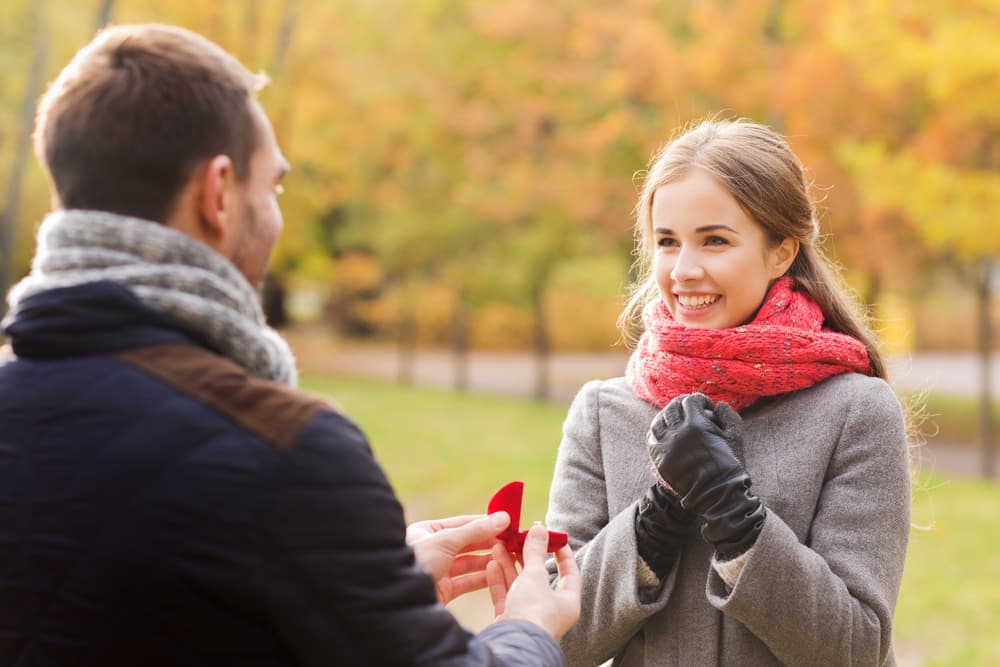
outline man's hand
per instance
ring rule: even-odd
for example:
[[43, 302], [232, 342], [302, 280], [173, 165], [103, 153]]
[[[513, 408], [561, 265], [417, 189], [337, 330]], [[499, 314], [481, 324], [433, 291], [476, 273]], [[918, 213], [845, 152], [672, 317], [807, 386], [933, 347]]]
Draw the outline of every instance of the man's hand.
[[540, 626], [558, 641], [579, 618], [582, 582], [579, 570], [569, 546], [564, 546], [555, 552], [559, 581], [555, 589], [551, 586], [548, 573], [545, 566], [548, 532], [541, 524], [535, 524], [529, 531], [524, 544], [522, 572], [518, 575], [512, 558], [501, 543], [493, 548], [493, 561], [487, 565], [488, 582], [497, 620], [514, 619], [527, 620]]
[[464, 594], [487, 587], [486, 567], [493, 557], [488, 551], [499, 542], [495, 536], [509, 525], [510, 517], [506, 512], [497, 512], [491, 515], [465, 515], [436, 520], [421, 521], [410, 525], [407, 530], [406, 541], [413, 549], [417, 560], [434, 580], [439, 601], [444, 605]]

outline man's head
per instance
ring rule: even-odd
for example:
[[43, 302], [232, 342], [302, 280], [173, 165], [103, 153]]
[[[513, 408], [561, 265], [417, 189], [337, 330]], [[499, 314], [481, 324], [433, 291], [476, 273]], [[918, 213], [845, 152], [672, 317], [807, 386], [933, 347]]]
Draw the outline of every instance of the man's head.
[[282, 221], [274, 197], [277, 182], [288, 167], [275, 142], [273, 130], [254, 95], [268, 80], [249, 71], [219, 46], [192, 32], [172, 26], [147, 24], [116, 26], [102, 31], [72, 59], [43, 97], [38, 108], [34, 138], [37, 157], [51, 179], [54, 202], [58, 208], [100, 210], [143, 218], [169, 225], [202, 240], [235, 263], [251, 283], [258, 283]]

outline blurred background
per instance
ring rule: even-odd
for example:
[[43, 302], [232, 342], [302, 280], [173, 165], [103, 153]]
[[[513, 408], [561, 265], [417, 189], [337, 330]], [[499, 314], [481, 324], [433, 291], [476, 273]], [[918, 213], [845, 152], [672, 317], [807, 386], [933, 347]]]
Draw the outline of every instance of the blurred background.
[[[643, 170], [652, 154], [679, 128], [707, 117], [748, 117], [786, 134], [813, 179], [826, 249], [868, 310], [885, 343], [898, 393], [922, 410], [915, 520], [926, 530], [915, 537], [900, 614], [905, 664], [1000, 664], [996, 625], [1000, 618], [1000, 535], [995, 527], [1000, 498], [996, 478], [994, 442], [1000, 416], [994, 385], [1000, 366], [1000, 0], [762, 0], [758, 1], [536, 0], [3, 0], [0, 11], [0, 292], [29, 270], [34, 231], [50, 205], [45, 181], [31, 153], [30, 132], [36, 99], [74, 53], [105, 23], [159, 21], [179, 24], [206, 35], [273, 80], [260, 96], [292, 167], [281, 202], [286, 225], [264, 293], [268, 316], [291, 340], [309, 388], [340, 400], [372, 435], [375, 449], [414, 519], [440, 512], [478, 511], [495, 488], [514, 476], [528, 480], [526, 503], [541, 518], [566, 402], [585, 379], [621, 375], [628, 352], [614, 327], [633, 263], [631, 216]], [[470, 469], [470, 452], [488, 457], [483, 474], [455, 474]]]

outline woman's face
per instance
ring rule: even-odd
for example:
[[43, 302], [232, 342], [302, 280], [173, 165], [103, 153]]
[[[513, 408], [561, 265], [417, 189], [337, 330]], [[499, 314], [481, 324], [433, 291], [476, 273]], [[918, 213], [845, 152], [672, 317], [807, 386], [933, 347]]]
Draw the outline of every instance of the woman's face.
[[655, 191], [652, 208], [654, 249], [653, 267], [661, 296], [676, 321], [690, 327], [721, 329], [738, 326], [751, 320], [761, 304], [772, 281], [781, 276], [791, 264], [798, 249], [798, 242], [788, 237], [779, 246], [769, 247], [763, 228], [751, 219], [727, 190], [709, 173], [696, 168], [677, 181], [663, 185]]

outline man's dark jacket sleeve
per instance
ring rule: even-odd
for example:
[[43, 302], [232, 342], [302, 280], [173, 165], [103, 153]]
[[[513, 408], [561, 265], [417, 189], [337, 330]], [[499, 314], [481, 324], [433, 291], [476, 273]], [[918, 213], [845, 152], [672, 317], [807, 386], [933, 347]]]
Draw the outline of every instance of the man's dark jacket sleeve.
[[[273, 599], [274, 622], [305, 665], [356, 664], [536, 664], [562, 664], [561, 651], [540, 628], [524, 621], [495, 624], [483, 633], [493, 651], [463, 630], [446, 609], [437, 603], [433, 583], [416, 562], [412, 550], [404, 543], [405, 527], [402, 509], [380, 468], [376, 465], [363, 435], [348, 421], [334, 412], [323, 412], [313, 419], [276, 469], [262, 500], [261, 577]], [[337, 448], [330, 447], [330, 435], [337, 433]], [[345, 646], [355, 654], [344, 655]]]

